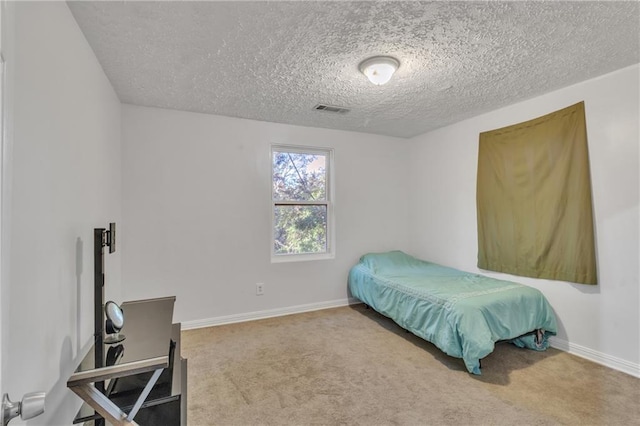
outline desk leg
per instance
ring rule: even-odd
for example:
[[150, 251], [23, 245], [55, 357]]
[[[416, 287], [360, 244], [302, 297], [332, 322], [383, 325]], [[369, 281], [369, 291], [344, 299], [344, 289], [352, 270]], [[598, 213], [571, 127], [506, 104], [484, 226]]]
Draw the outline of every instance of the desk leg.
[[115, 426], [139, 426], [134, 421], [128, 420], [127, 415], [117, 406], [103, 394], [97, 390], [93, 384], [83, 384], [81, 385], [68, 387], [86, 402], [109, 422]]
[[155, 371], [136, 401], [133, 407], [128, 415], [125, 413], [106, 396], [93, 385], [89, 383], [75, 386], [69, 386], [70, 389], [89, 404], [93, 408], [105, 419], [115, 426], [138, 426], [138, 424], [133, 420], [159, 378], [164, 368], [160, 368]]
[[155, 370], [155, 371], [135, 403], [126, 420], [132, 422], [137, 413], [155, 384], [163, 370], [163, 368]]

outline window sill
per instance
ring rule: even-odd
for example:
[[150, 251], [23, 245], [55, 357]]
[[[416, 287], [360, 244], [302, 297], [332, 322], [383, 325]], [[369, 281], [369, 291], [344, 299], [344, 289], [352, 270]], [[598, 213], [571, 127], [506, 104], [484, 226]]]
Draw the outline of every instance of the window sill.
[[326, 260], [330, 260], [335, 258], [335, 253], [322, 253], [320, 254], [301, 254], [279, 255], [271, 255], [271, 263], [287, 263], [292, 262], [311, 261]]

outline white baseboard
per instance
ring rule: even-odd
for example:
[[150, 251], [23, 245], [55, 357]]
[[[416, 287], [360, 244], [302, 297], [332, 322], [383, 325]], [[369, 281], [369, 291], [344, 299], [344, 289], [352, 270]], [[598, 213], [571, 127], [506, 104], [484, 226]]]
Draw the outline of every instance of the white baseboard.
[[[344, 306], [361, 303], [358, 299], [351, 298], [331, 301], [286, 307], [211, 318], [199, 320], [187, 321], [182, 322], [182, 330], [187, 330], [256, 320], [276, 317]], [[636, 364], [622, 359], [596, 351], [586, 347], [565, 341], [554, 336], [550, 338], [550, 345], [555, 348], [636, 377], [640, 378], [640, 364]]]
[[592, 349], [563, 340], [554, 336], [549, 339], [551, 346], [555, 348], [605, 366], [622, 372], [640, 378], [640, 364], [636, 364], [632, 362], [606, 354], [596, 351]]
[[361, 303], [358, 299], [351, 298], [331, 301], [316, 303], [259, 311], [231, 315], [191, 321], [185, 321], [181, 323], [181, 330], [187, 330], [221, 325], [270, 318], [319, 310], [345, 306], [353, 304]]

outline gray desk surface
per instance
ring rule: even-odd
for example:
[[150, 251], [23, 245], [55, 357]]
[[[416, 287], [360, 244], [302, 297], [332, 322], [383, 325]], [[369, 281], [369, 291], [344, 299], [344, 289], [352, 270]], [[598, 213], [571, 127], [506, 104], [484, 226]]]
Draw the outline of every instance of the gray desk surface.
[[[85, 357], [74, 374], [72, 374], [67, 383], [70, 386], [138, 373], [168, 366], [168, 360], [172, 330], [172, 320], [175, 297], [162, 298], [125, 302], [121, 305], [124, 315], [124, 325], [121, 332], [126, 337], [124, 341], [114, 345], [105, 345], [101, 339], [96, 339], [96, 343]], [[103, 345], [104, 352], [103, 362], [110, 347], [122, 345], [123, 353], [115, 365], [107, 366], [105, 362], [97, 366], [95, 360], [95, 347], [99, 344]]]

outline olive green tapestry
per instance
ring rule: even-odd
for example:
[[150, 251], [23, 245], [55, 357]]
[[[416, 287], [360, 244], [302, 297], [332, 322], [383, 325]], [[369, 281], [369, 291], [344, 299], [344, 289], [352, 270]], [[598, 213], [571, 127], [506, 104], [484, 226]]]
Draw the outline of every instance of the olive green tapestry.
[[525, 276], [597, 285], [597, 278], [591, 188], [584, 103], [582, 102], [533, 120], [480, 134], [477, 185], [478, 257], [478, 268]]

